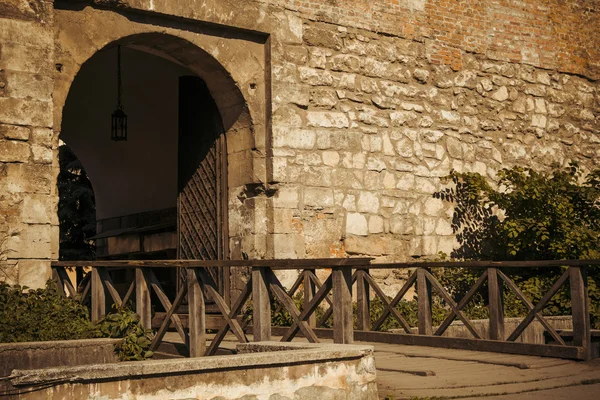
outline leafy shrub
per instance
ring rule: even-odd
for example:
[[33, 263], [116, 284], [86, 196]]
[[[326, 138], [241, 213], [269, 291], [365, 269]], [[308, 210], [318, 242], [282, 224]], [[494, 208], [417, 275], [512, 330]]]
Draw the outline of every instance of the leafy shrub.
[[117, 308], [96, 324], [90, 321], [88, 309], [79, 302], [62, 294], [53, 281], [49, 280], [43, 289], [32, 290], [18, 285], [12, 286], [0, 281], [0, 343], [11, 342], [46, 341], [71, 340], [93, 338], [123, 338], [122, 342], [116, 345], [115, 351], [121, 360], [139, 360], [151, 357], [152, 353], [149, 349], [152, 337], [152, 331], [143, 329], [139, 323], [140, 317], [128, 308]]
[[140, 316], [127, 307], [118, 307], [113, 304], [113, 311], [105, 316], [102, 320], [98, 321], [94, 333], [96, 337], [113, 338], [123, 338], [123, 341], [115, 346], [115, 350], [121, 361], [143, 360], [152, 357], [153, 353], [150, 348], [153, 337], [153, 331], [150, 329], [144, 329], [140, 323]]
[[[529, 168], [515, 167], [498, 172], [498, 189], [493, 188], [480, 174], [452, 172], [445, 180], [451, 185], [433, 196], [455, 204], [452, 226], [460, 246], [450, 255], [455, 259], [494, 260], [512, 260], [585, 259], [600, 258], [600, 170], [593, 171], [585, 176], [577, 164], [571, 163], [567, 168], [556, 168], [549, 173], [537, 172]], [[561, 268], [529, 268], [514, 270], [507, 269], [507, 273], [531, 301], [537, 302], [565, 270]], [[463, 295], [481, 272], [464, 269], [455, 270], [446, 279], [442, 277], [442, 283], [458, 298]], [[600, 268], [590, 268], [588, 283], [592, 320], [596, 327], [600, 327]], [[558, 292], [542, 312], [547, 315], [562, 315], [570, 313], [570, 296], [567, 285]], [[523, 316], [527, 310], [512, 292], [506, 292], [505, 309], [506, 316]], [[482, 288], [480, 301], [487, 301]]]
[[12, 286], [0, 281], [0, 342], [16, 342], [65, 340], [87, 338], [92, 337], [93, 325], [89, 318], [88, 309], [78, 302], [61, 294], [54, 282], [48, 281], [44, 289], [30, 290], [26, 287]]

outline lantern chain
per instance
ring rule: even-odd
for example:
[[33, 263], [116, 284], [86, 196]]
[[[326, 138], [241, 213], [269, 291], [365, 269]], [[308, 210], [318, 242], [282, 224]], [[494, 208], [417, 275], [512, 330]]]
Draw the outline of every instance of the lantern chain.
[[118, 89], [117, 98], [117, 105], [118, 109], [123, 109], [122, 104], [122, 87], [121, 66], [121, 47], [119, 44], [117, 47], [117, 91]]

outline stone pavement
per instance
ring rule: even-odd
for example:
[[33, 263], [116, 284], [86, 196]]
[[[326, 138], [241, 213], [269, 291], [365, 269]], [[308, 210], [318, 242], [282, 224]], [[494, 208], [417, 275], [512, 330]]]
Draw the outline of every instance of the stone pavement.
[[[446, 398], [500, 400], [556, 400], [560, 399], [581, 400], [600, 400], [600, 359], [589, 362], [581, 362], [559, 359], [483, 352], [364, 342], [356, 343], [374, 345], [377, 373], [378, 390], [380, 398], [393, 400]], [[235, 337], [229, 334], [222, 343], [223, 354], [227, 354], [227, 349], [233, 350], [236, 344]], [[165, 339], [174, 342], [180, 341], [177, 333], [169, 332]]]
[[540, 399], [549, 400], [560, 399], [595, 400], [600, 399], [600, 361], [586, 363], [559, 359], [446, 349], [373, 343], [376, 349], [375, 353], [379, 394], [381, 398], [403, 399], [435, 397], [476, 399], [476, 398], [512, 400], [519, 399]]

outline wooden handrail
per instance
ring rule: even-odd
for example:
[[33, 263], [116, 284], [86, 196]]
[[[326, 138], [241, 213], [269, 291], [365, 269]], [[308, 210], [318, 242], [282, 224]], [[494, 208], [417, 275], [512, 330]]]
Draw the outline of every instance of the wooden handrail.
[[206, 267], [268, 267], [272, 269], [318, 269], [336, 267], [350, 267], [360, 269], [391, 269], [422, 268], [487, 268], [491, 267], [500, 268], [550, 268], [574, 266], [600, 266], [600, 259], [582, 260], [543, 260], [521, 261], [441, 261], [437, 262], [427, 261], [417, 262], [373, 263], [374, 258], [323, 258], [319, 259], [281, 259], [259, 260], [117, 260], [95, 261], [52, 261], [52, 267], [73, 267], [80, 266], [118, 268], [175, 268]]
[[[585, 359], [590, 357], [591, 342], [587, 271], [588, 267], [600, 267], [600, 260], [485, 261], [439, 262], [372, 263], [372, 258], [229, 260], [217, 261], [193, 260], [120, 260], [98, 261], [52, 261], [53, 276], [61, 288], [73, 296], [75, 290], [64, 269], [75, 266], [92, 266], [91, 280], [81, 295], [91, 294], [92, 320], [103, 318], [111, 299], [118, 304], [125, 302], [135, 293], [136, 309], [145, 327], [151, 327], [152, 291], [162, 304], [167, 314], [152, 345], [155, 349], [172, 323], [190, 350], [190, 356], [213, 355], [228, 332], [233, 333], [241, 343], [247, 341], [245, 327], [237, 319], [248, 301], [252, 301], [252, 330], [255, 341], [270, 340], [272, 332], [271, 319], [271, 303], [274, 298], [293, 319], [293, 324], [282, 333], [284, 342], [302, 335], [313, 343], [326, 331], [320, 328], [333, 315], [333, 330], [324, 335], [333, 338], [335, 343], [350, 343], [358, 337], [403, 343], [425, 344], [458, 348], [475, 348], [484, 350]], [[568, 267], [536, 305], [526, 298], [510, 277], [510, 268], [545, 268]], [[566, 343], [543, 316], [542, 310], [557, 291], [568, 283], [571, 296], [573, 327], [573, 344]], [[242, 267], [251, 269], [251, 278], [232, 306], [222, 298], [214, 281], [206, 271], [206, 267]], [[187, 331], [177, 312], [185, 294], [169, 300], [154, 273], [154, 268], [186, 268], [188, 280], [187, 292], [189, 316]], [[440, 267], [482, 269], [480, 277], [461, 299], [454, 299], [429, 270]], [[483, 339], [462, 310], [486, 282], [490, 315], [489, 339]], [[409, 278], [391, 301], [368, 272], [372, 269], [413, 269]], [[505, 332], [503, 296], [506, 291], [512, 292], [525, 304], [528, 314], [513, 332]], [[558, 345], [537, 345], [514, 342], [534, 320], [538, 320]], [[206, 297], [215, 303], [225, 322], [207, 349], [206, 345], [205, 304]], [[418, 325], [416, 334], [396, 306], [415, 286], [418, 302]], [[108, 273], [111, 268], [135, 268], [135, 279], [122, 299]], [[434, 332], [432, 321], [432, 294], [438, 295], [445, 303], [449, 314]], [[474, 339], [457, 339], [442, 336], [455, 318], [461, 320]], [[290, 291], [284, 288], [273, 271], [283, 269], [298, 270], [300, 275]], [[393, 336], [376, 332], [388, 317], [396, 319], [407, 333]], [[382, 315], [371, 324], [371, 294], [381, 299], [384, 307]], [[357, 330], [353, 327], [352, 297], [354, 289], [357, 295]], [[303, 307], [297, 307], [293, 300], [294, 293], [304, 293]], [[316, 274], [317, 268], [331, 271], [322, 284]], [[329, 307], [317, 323], [315, 316], [317, 310], [328, 303]]]

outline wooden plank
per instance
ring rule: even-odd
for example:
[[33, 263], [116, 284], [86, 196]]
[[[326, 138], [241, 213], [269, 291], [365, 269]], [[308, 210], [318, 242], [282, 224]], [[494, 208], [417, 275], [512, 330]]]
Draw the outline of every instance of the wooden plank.
[[58, 267], [53, 269], [53, 278], [55, 274], [55, 282], [56, 280], [60, 291], [64, 294], [64, 288], [66, 287], [68, 293], [70, 297], [75, 298], [77, 292], [70, 279], [64, 267]]
[[[321, 317], [317, 322], [316, 327], [323, 326], [331, 316], [333, 312], [333, 303], [329, 296], [325, 296], [323, 300], [327, 302], [329, 306], [325, 313]], [[317, 290], [319, 290], [323, 284], [313, 271], [310, 275], [311, 279], [315, 285]], [[316, 319], [316, 314], [315, 317]]]
[[[230, 319], [236, 318], [240, 312], [245, 303], [246, 303], [252, 292], [252, 282], [251, 277], [236, 300], [231, 309], [229, 316]], [[230, 324], [225, 324], [217, 333], [211, 342], [210, 346], [206, 351], [205, 355], [209, 356], [214, 354], [217, 350], [219, 345], [222, 341], [230, 328]]]
[[357, 291], [357, 329], [366, 331], [370, 330], [371, 325], [370, 310], [370, 298], [369, 283], [363, 276], [369, 274], [369, 270], [356, 270], [357, 277], [356, 281]]
[[[579, 360], [583, 360], [583, 348], [574, 346], [569, 346], [551, 345], [496, 341], [479, 339], [416, 335], [400, 334], [384, 332], [362, 331], [354, 330], [354, 341], [391, 344], [396, 345], [409, 345], [462, 350], [468, 350], [533, 356], [552, 357]], [[332, 339], [334, 334], [333, 329], [315, 328], [315, 332], [320, 339]], [[273, 334], [278, 335], [284, 332], [285, 327], [273, 327]]]
[[177, 295], [176, 299], [174, 300], [173, 305], [167, 312], [165, 317], [152, 342], [150, 349], [154, 351], [158, 347], [167, 331], [169, 327], [171, 322], [171, 318], [173, 314], [177, 313], [178, 310], [186, 295], [188, 290], [187, 286], [183, 286]]
[[394, 263], [372, 263], [368, 265], [368, 269], [388, 269], [411, 268], [490, 268], [488, 267], [499, 268], [553, 268], [565, 266], [600, 266], [600, 259], [592, 260], [546, 260], [524, 261], [467, 261], [453, 262], [443, 261], [437, 262], [425, 261]]
[[136, 283], [135, 287], [136, 295], [136, 312], [140, 317], [140, 322], [143, 328], [147, 329], [151, 329], [151, 301], [150, 292], [144, 268], [136, 268]]
[[574, 345], [582, 347], [584, 360], [591, 360], [591, 332], [588, 291], [587, 272], [585, 267], [570, 267], [568, 271], [569, 275], [572, 308], [573, 328], [573, 339]]
[[332, 268], [333, 284], [333, 298], [334, 338], [334, 343], [341, 344], [349, 344], [353, 343], [353, 323], [352, 300], [352, 270], [343, 268]]
[[113, 300], [117, 307], [121, 307], [123, 303], [119, 294], [108, 272], [103, 268], [97, 268], [98, 272], [104, 284], [106, 289]]
[[[481, 276], [460, 301], [457, 305], [457, 310], [462, 310], [466, 306], [477, 291], [487, 279], [487, 270], [485, 270]], [[434, 334], [436, 336], [441, 336], [451, 324], [455, 318], [457, 314], [451, 313], [446, 318], [438, 328]]]
[[135, 280], [133, 280], [128, 289], [124, 297], [123, 296], [123, 300], [122, 304], [125, 306], [126, 306], [134, 292], [135, 288]]
[[272, 269], [316, 269], [345, 266], [354, 268], [358, 266], [363, 266], [368, 265], [373, 258], [363, 258], [332, 258], [298, 259], [232, 260], [118, 260], [96, 261], [53, 261], [51, 265], [56, 267], [91, 266], [89, 267], [102, 266], [109, 268], [137, 268], [141, 267], [150, 268], [185, 268], [198, 267], [202, 268], [211, 267], [268, 267]]
[[489, 334], [491, 340], [505, 340], [504, 317], [503, 286], [502, 281], [498, 279], [498, 268], [487, 268], [488, 276], [488, 289], [489, 311], [490, 315], [489, 322]]
[[[327, 321], [333, 314], [334, 307], [333, 306], [333, 302], [327, 297], [325, 297], [325, 300], [329, 303], [329, 307], [323, 314], [320, 320], [320, 321], [317, 322], [317, 326], [323, 326]], [[357, 277], [358, 270], [357, 269], [352, 276], [352, 284], [353, 286], [355, 282]]]
[[422, 268], [417, 268], [417, 285], [418, 307], [418, 331], [419, 335], [432, 335], [431, 295], [431, 285], [427, 278], [426, 273], [425, 275], [426, 270]]
[[[387, 297], [370, 275], [364, 275], [365, 281], [370, 284], [375, 291], [377, 295], [383, 303], [384, 307], [383, 313], [373, 325], [373, 330], [377, 330], [387, 317], [387, 315], [392, 314], [393, 317], [396, 318], [407, 333], [412, 333], [411, 329], [408, 323], [396, 309], [392, 302], [388, 301]], [[412, 281], [410, 279], [403, 288], [409, 289], [410, 285], [407, 287], [408, 283]], [[396, 296], [398, 300], [402, 298], [400, 297]]]
[[231, 317], [231, 311], [227, 305], [226, 301], [220, 295], [216, 286], [216, 284], [207, 271], [203, 269], [196, 269], [201, 279], [201, 284], [202, 288], [213, 300], [232, 331], [236, 336], [240, 343], [247, 343], [248, 341], [239, 323], [235, 318], [235, 316]]
[[[314, 296], [316, 287], [311, 275], [315, 275], [312, 271], [308, 270], [304, 270], [302, 274], [303, 278], [303, 308], [307, 308]], [[315, 328], [317, 323], [316, 319], [316, 315], [311, 314], [307, 321], [311, 329]]]
[[[83, 303], [88, 295], [90, 295], [91, 291], [91, 279], [92, 278], [88, 279], [87, 283], [84, 288], [81, 295], [81, 300], [79, 300]], [[91, 299], [90, 302], [91, 304]]]
[[268, 273], [270, 291], [290, 314], [294, 320], [295, 323], [299, 328], [307, 339], [312, 343], [317, 343], [318, 339], [311, 329], [307, 322], [299, 318], [300, 314], [293, 301], [288, 295], [280, 282], [276, 276], [271, 270]]
[[271, 341], [271, 315], [270, 300], [268, 288], [267, 268], [261, 267], [252, 267], [252, 291], [253, 313], [254, 341]]
[[[146, 275], [146, 279], [166, 311], [170, 310], [173, 307], [168, 297], [165, 293], [157, 278], [152, 270], [147, 270], [143, 273]], [[171, 320], [184, 343], [189, 343], [189, 339], [188, 334], [184, 329], [178, 314], [172, 312]]]
[[[518, 287], [510, 278], [500, 271], [498, 271], [498, 275], [505, 283], [514, 294], [524, 303], [527, 308], [529, 312], [534, 308], [533, 304], [530, 302]], [[564, 341], [560, 336], [555, 329], [550, 326], [548, 322], [544, 319], [540, 313], [535, 313], [535, 316], [542, 325], [549, 333], [555, 341], [562, 345], [566, 345]]]
[[60, 274], [59, 275], [59, 270], [64, 269], [64, 267], [53, 267], [52, 270], [52, 279], [56, 285], [57, 288], [60, 294], [65, 295], [64, 284], [64, 283]]
[[[288, 296], [293, 297], [301, 286], [303, 285], [304, 278], [304, 276], [305, 278], [304, 271], [298, 275], [294, 283], [291, 288], [287, 291]], [[280, 303], [275, 310], [275, 314], [279, 313], [282, 309], [282, 305]]]
[[[332, 289], [332, 275], [330, 274], [321, 287], [320, 287], [315, 295], [306, 308], [304, 308], [299, 317], [301, 320], [305, 321], [311, 314], [315, 312], [320, 303], [324, 300]], [[295, 322], [290, 328], [286, 328], [285, 334], [284, 332], [283, 336], [282, 341], [291, 341], [297, 333], [299, 329], [298, 325]]]
[[91, 273], [92, 274], [91, 281], [91, 316], [92, 322], [97, 322], [105, 316], [106, 312], [106, 305], [105, 290], [97, 267], [93, 267]]
[[[213, 314], [209, 312], [207, 306], [207, 310], [205, 314], [205, 326], [207, 330], [218, 330], [222, 328], [227, 325], [223, 317], [219, 314]], [[152, 321], [152, 328], [156, 330], [160, 328], [160, 327], [164, 321], [167, 312], [162, 311], [160, 312], [155, 312]], [[189, 316], [187, 311], [184, 313], [181, 312], [177, 313], [184, 329], [189, 329]], [[187, 284], [185, 285], [187, 288]]]
[[189, 327], [188, 346], [190, 353], [190, 357], [199, 357], [204, 355], [206, 351], [206, 333], [205, 306], [204, 295], [201, 288], [201, 284], [197, 272], [194, 268], [187, 268], [188, 311], [189, 315], [188, 320]]
[[461, 310], [457, 308], [457, 305], [451, 297], [433, 275], [432, 275], [427, 271], [425, 271], [426, 276], [431, 284], [442, 297], [451, 308], [451, 312], [459, 318], [474, 337], [476, 339], [481, 339], [480, 336], [472, 325], [469, 319], [463, 314]]
[[569, 277], [569, 270], [566, 270], [557, 281], [528, 314], [524, 319], [517, 327], [513, 333], [508, 337], [507, 341], [513, 341], [521, 335], [524, 330], [532, 321], [535, 317], [535, 314], [540, 312], [554, 295], [563, 285]]
[[[572, 359], [583, 359], [583, 348], [574, 346], [547, 345], [474, 339], [466, 338], [455, 338], [434, 336], [418, 335], [395, 334], [384, 332], [373, 332], [355, 331], [355, 339], [361, 341], [408, 345], [436, 347], [441, 348], [483, 351], [548, 357], [554, 357]], [[316, 333], [320, 333], [320, 328]]]
[[[309, 271], [310, 273], [309, 275], [311, 280], [312, 280], [315, 285], [317, 290], [319, 290], [324, 283], [320, 281], [320, 280], [313, 271]], [[324, 299], [329, 305], [331, 308], [333, 305], [333, 303], [329, 297], [325, 297]]]

